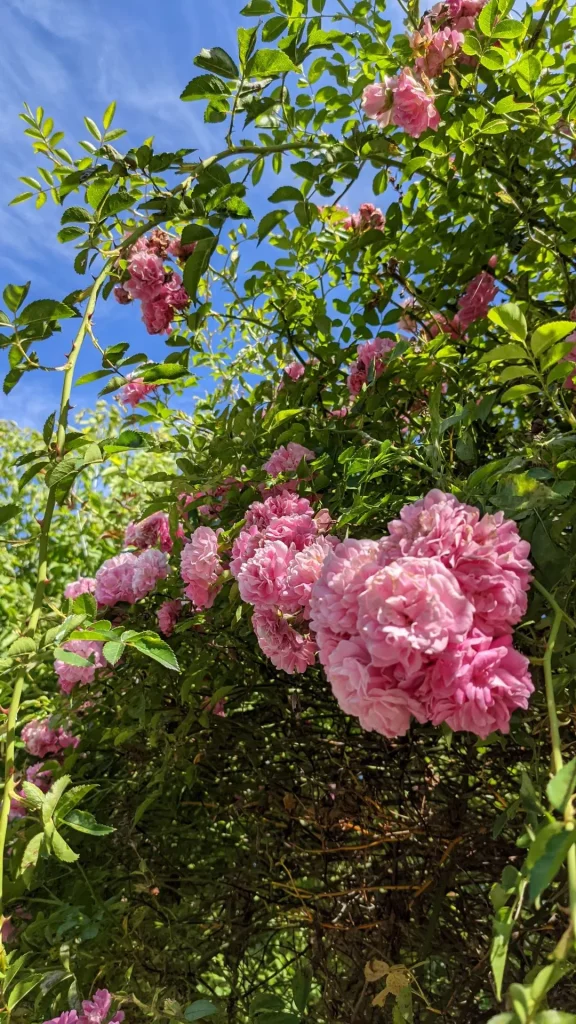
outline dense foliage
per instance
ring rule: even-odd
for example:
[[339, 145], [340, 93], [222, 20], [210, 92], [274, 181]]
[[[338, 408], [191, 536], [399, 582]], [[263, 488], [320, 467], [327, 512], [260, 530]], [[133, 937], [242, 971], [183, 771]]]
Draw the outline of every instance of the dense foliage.
[[[75, 289], [62, 298], [28, 300], [28, 285], [6, 285], [0, 342], [8, 354], [7, 394], [26, 373], [59, 372], [61, 405], [38, 435], [2, 424], [0, 529], [3, 539], [0, 681], [6, 775], [2, 815], [2, 1009], [7, 1021], [95, 1024], [204, 1020], [244, 1024], [433, 1021], [556, 1024], [576, 1023], [573, 977], [576, 928], [574, 535], [576, 469], [574, 223], [574, 13], [568, 4], [546, 0], [514, 12], [510, 0], [447, 0], [423, 17], [408, 3], [405, 32], [394, 36], [382, 0], [326, 8], [325, 0], [251, 0], [243, 10], [237, 53], [203, 48], [181, 99], [203, 104], [207, 122], [223, 126], [219, 153], [156, 152], [152, 140], [122, 153], [112, 103], [76, 156], [42, 109], [22, 115], [41, 165], [15, 202], [52, 200], [62, 208], [60, 242], [74, 246]], [[97, 312], [104, 301], [118, 302], [137, 343], [101, 347]], [[73, 422], [69, 413], [74, 387], [98, 382], [115, 399]], [[146, 355], [146, 332], [166, 339], [163, 362]], [[94, 353], [94, 370], [74, 379], [82, 345]], [[64, 367], [49, 353], [60, 332], [70, 341]], [[365, 199], [352, 212], [343, 206], [351, 189]], [[198, 382], [208, 371], [215, 381], [208, 396]]]

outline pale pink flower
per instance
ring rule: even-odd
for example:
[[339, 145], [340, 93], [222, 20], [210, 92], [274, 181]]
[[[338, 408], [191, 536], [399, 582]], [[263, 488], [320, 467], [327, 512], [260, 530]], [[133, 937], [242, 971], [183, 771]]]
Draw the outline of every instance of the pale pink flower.
[[103, 643], [97, 641], [77, 640], [71, 640], [62, 644], [63, 649], [69, 651], [89, 660], [93, 663], [88, 666], [75, 666], [56, 658], [54, 668], [59, 678], [59, 684], [63, 693], [70, 694], [77, 684], [87, 685], [93, 682], [96, 670], [105, 667], [106, 663], [102, 653]]
[[369, 374], [371, 370], [375, 379], [381, 375], [385, 366], [385, 356], [396, 346], [393, 339], [378, 337], [370, 341], [360, 344], [357, 349], [357, 358], [351, 365], [347, 383], [350, 394], [354, 396], [360, 393], [364, 384], [368, 382]]
[[68, 599], [72, 600], [86, 593], [90, 593], [93, 594], [95, 592], [96, 582], [95, 578], [87, 577], [79, 577], [79, 579], [67, 585], [64, 590], [64, 597]]
[[472, 627], [474, 608], [463, 594], [455, 577], [437, 558], [407, 558], [393, 562], [370, 577], [359, 597], [358, 610], [358, 630], [376, 667], [387, 667], [399, 662], [409, 676], [421, 671], [424, 655], [436, 655], [445, 650], [449, 643], [460, 643]]
[[[392, 107], [392, 98], [390, 84], [391, 80], [387, 75], [382, 83], [373, 83], [365, 87], [362, 97], [362, 107], [366, 116], [370, 119], [378, 120], [382, 123], [383, 114]], [[389, 120], [383, 123], [388, 124]]]
[[465, 329], [461, 322], [457, 313], [451, 320], [441, 314], [435, 314], [434, 316], [426, 319], [424, 324], [427, 332], [430, 338], [435, 338], [441, 332], [456, 340], [462, 340]]
[[281, 541], [268, 541], [258, 549], [250, 560], [244, 563], [237, 576], [240, 595], [243, 601], [258, 606], [281, 606], [286, 574], [295, 552]]
[[421, 29], [415, 32], [410, 40], [411, 48], [416, 55], [415, 66], [418, 71], [425, 74], [429, 78], [433, 78], [442, 73], [445, 64], [450, 61], [459, 53], [465, 38], [462, 33], [449, 27], [434, 31], [429, 17], [425, 17]]
[[218, 578], [222, 572], [222, 566], [218, 551], [218, 534], [209, 527], [201, 526], [194, 531], [189, 542], [184, 548], [181, 554], [181, 577], [188, 586], [185, 592], [197, 609], [211, 608], [219, 589]]
[[284, 368], [284, 373], [289, 376], [292, 380], [296, 381], [304, 375], [306, 370], [305, 366], [300, 361], [296, 360]]
[[329, 410], [327, 414], [329, 418], [343, 418], [347, 416], [349, 411], [347, 406], [343, 406], [342, 408]]
[[367, 579], [378, 570], [379, 545], [376, 541], [348, 539], [338, 545], [326, 556], [319, 579], [313, 586], [310, 603], [311, 619], [312, 628], [317, 632], [324, 627], [336, 634], [344, 634], [354, 632], [357, 628], [359, 595], [364, 589]]
[[178, 620], [181, 609], [181, 601], [177, 599], [175, 600], [167, 600], [160, 606], [157, 612], [157, 620], [160, 631], [166, 636], [171, 635]]
[[120, 390], [118, 394], [119, 399], [122, 404], [131, 406], [133, 408], [146, 398], [148, 394], [156, 390], [157, 385], [145, 383], [142, 378], [135, 378], [129, 380]]
[[171, 303], [165, 299], [163, 293], [156, 298], [151, 300], [142, 301], [142, 318], [149, 334], [153, 335], [160, 334], [169, 334], [171, 329], [171, 324], [174, 317], [174, 309]]
[[78, 1024], [121, 1024], [125, 1017], [124, 1011], [117, 1011], [113, 1017], [107, 1020], [110, 1011], [112, 998], [107, 990], [98, 989], [94, 995], [93, 1000], [86, 1000], [82, 1002], [82, 1013], [78, 1019]]
[[124, 546], [132, 546], [142, 550], [158, 546], [162, 551], [171, 552], [173, 544], [170, 534], [169, 516], [164, 512], [158, 511], [137, 523], [130, 523], [125, 531]]
[[177, 272], [172, 272], [170, 277], [166, 281], [162, 290], [162, 296], [166, 302], [178, 309], [184, 309], [190, 304], [190, 298], [183, 285], [181, 276]]
[[512, 648], [512, 638], [508, 635], [495, 638], [487, 637], [475, 629], [468, 639], [457, 646], [451, 646], [436, 662], [428, 673], [425, 696], [427, 710], [433, 725], [445, 721], [453, 730], [468, 730], [485, 739], [494, 730], [508, 733], [510, 714], [517, 708], [527, 708], [530, 695], [533, 691], [528, 659]]
[[134, 298], [146, 301], [154, 299], [161, 291], [165, 278], [165, 273], [162, 259], [152, 252], [142, 251], [131, 255], [128, 265], [129, 272], [131, 276], [124, 286], [126, 291]]
[[168, 253], [181, 262], [185, 262], [189, 256], [193, 253], [196, 247], [197, 243], [193, 242], [189, 244], [183, 245], [180, 239], [175, 239], [170, 244], [168, 248]]
[[166, 553], [155, 548], [149, 548], [137, 557], [132, 579], [132, 584], [135, 600], [140, 600], [153, 591], [160, 580], [167, 577], [169, 570], [168, 557]]
[[295, 472], [303, 459], [310, 462], [316, 457], [315, 453], [309, 449], [295, 442], [289, 442], [287, 446], [282, 446], [274, 452], [267, 462], [263, 464], [262, 468], [268, 472], [270, 476], [275, 477], [282, 473]]
[[96, 583], [95, 594], [98, 604], [112, 606], [119, 602], [133, 604], [136, 599], [134, 591], [134, 575], [138, 559], [134, 554], [124, 553], [106, 560], [96, 573]]
[[362, 231], [369, 229], [384, 230], [386, 219], [380, 208], [375, 207], [372, 203], [362, 203], [357, 214], [353, 214], [343, 222], [342, 227], [347, 230]]
[[405, 68], [396, 77], [385, 76], [384, 82], [380, 84], [376, 83], [367, 87], [363, 94], [363, 108], [369, 118], [377, 120], [381, 128], [393, 123], [416, 139], [428, 128], [436, 129], [440, 122], [440, 116], [434, 104], [435, 95], [416, 79], [409, 68]]
[[290, 674], [306, 672], [307, 667], [314, 664], [316, 647], [310, 637], [305, 637], [294, 629], [288, 621], [271, 608], [258, 608], [253, 612], [252, 623], [260, 647], [263, 652], [272, 662], [275, 667]]
[[310, 618], [310, 602], [312, 587], [319, 577], [325, 560], [330, 551], [339, 543], [335, 538], [321, 536], [302, 550], [297, 552], [289, 566], [287, 571], [284, 589], [284, 602], [295, 609], [301, 608], [304, 618]]
[[493, 276], [485, 271], [481, 271], [469, 284], [464, 295], [459, 300], [458, 304], [459, 308], [458, 319], [460, 326], [465, 330], [470, 325], [480, 319], [486, 317], [491, 304], [497, 292]]
[[36, 757], [45, 758], [49, 753], [56, 754], [71, 746], [76, 747], [80, 740], [67, 732], [61, 727], [53, 730], [50, 726], [50, 718], [40, 720], [36, 719], [31, 721], [22, 729], [21, 738], [28, 752]]
[[240, 571], [245, 562], [252, 558], [258, 548], [261, 546], [263, 535], [260, 530], [256, 525], [245, 527], [234, 541], [231, 554], [230, 570], [235, 579], [237, 578]]
[[281, 540], [288, 546], [293, 545], [299, 552], [314, 541], [317, 535], [317, 528], [313, 518], [309, 514], [301, 515], [287, 515], [273, 519], [266, 529], [265, 534], [265, 540]]
[[516, 524], [504, 518], [503, 513], [487, 514], [481, 518], [477, 509], [461, 502], [454, 496], [433, 489], [422, 499], [402, 508], [400, 519], [388, 523], [389, 536], [382, 539], [380, 545], [382, 565], [404, 556], [420, 558], [438, 558], [455, 576], [463, 593], [475, 607], [474, 625], [491, 635], [506, 632], [522, 618], [525, 612], [530, 579], [529, 544], [520, 538]]
[[266, 498], [264, 502], [254, 502], [247, 509], [245, 518], [247, 526], [255, 526], [264, 531], [273, 519], [291, 515], [305, 515], [313, 516], [313, 510], [309, 500], [289, 491], [284, 488]]
[[45, 1024], [79, 1024], [79, 1019], [76, 1010], [69, 1011], [63, 1011], [59, 1016], [43, 1023]]

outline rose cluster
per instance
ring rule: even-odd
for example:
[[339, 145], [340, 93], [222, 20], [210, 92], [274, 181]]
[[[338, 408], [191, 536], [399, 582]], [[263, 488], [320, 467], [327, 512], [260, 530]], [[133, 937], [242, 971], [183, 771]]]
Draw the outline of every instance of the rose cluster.
[[65, 1011], [55, 1018], [44, 1022], [44, 1024], [121, 1024], [125, 1018], [124, 1012], [120, 1010], [110, 1017], [112, 998], [111, 994], [105, 989], [100, 989], [95, 992], [93, 1000], [86, 1000], [82, 1002], [82, 1011], [79, 1015], [76, 1010]]
[[383, 231], [387, 220], [381, 210], [370, 203], [363, 203], [360, 206], [357, 214], [350, 215], [342, 224], [343, 229], [359, 233], [369, 229], [373, 229]]
[[148, 237], [141, 236], [128, 250], [128, 279], [115, 288], [115, 296], [118, 302], [125, 304], [136, 298], [141, 301], [143, 319], [149, 334], [163, 334], [170, 333], [172, 323], [178, 311], [186, 309], [190, 301], [179, 273], [172, 268], [166, 270], [165, 263], [169, 255], [183, 261], [193, 250], [195, 245], [183, 246], [179, 239], [174, 239], [164, 231], [157, 229]]
[[368, 381], [370, 370], [375, 380], [382, 374], [385, 364], [384, 356], [395, 347], [394, 339], [378, 337], [358, 346], [356, 360], [351, 364], [347, 381], [348, 389], [351, 396], [357, 396]]
[[384, 76], [383, 82], [369, 84], [363, 91], [362, 106], [367, 117], [376, 121], [383, 128], [393, 123], [416, 139], [428, 128], [436, 130], [440, 122], [440, 115], [435, 105], [435, 95], [428, 81], [442, 74], [446, 67], [457, 59], [468, 59], [460, 53], [464, 40], [463, 31], [474, 27], [475, 19], [487, 0], [449, 0], [435, 6], [423, 20], [421, 27], [411, 37], [410, 44], [415, 57], [414, 68], [403, 68], [397, 76]]
[[413, 715], [419, 722], [445, 723], [455, 730], [469, 730], [484, 738], [495, 729], [507, 733], [512, 710], [526, 707], [532, 688], [527, 659], [512, 647], [512, 629], [525, 613], [530, 580], [529, 545], [519, 537], [516, 525], [499, 514], [480, 516], [478, 510], [434, 489], [423, 499], [403, 508], [400, 519], [389, 524], [389, 535], [379, 540], [345, 540], [329, 553], [311, 593], [310, 608], [320, 659], [341, 709], [358, 717], [363, 728], [392, 737], [406, 733]]

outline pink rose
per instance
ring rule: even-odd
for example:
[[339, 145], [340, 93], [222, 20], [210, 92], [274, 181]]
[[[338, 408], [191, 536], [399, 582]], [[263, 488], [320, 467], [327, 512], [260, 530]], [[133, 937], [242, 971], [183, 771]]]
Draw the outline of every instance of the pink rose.
[[201, 526], [196, 529], [192, 535], [190, 541], [184, 548], [181, 554], [181, 574], [183, 581], [189, 585], [185, 592], [197, 609], [210, 608], [213, 604], [219, 589], [218, 578], [222, 572], [222, 567], [218, 551], [218, 534], [209, 527]]
[[77, 640], [71, 640], [62, 644], [63, 649], [69, 651], [93, 662], [88, 666], [74, 666], [56, 658], [54, 668], [59, 678], [59, 684], [62, 691], [67, 694], [71, 693], [76, 684], [87, 685], [93, 682], [96, 670], [105, 667], [106, 663], [102, 653], [103, 643], [95, 641]]
[[335, 538], [318, 537], [314, 542], [296, 553], [287, 571], [284, 592], [284, 600], [287, 606], [293, 607], [295, 610], [300, 608], [304, 617], [309, 619], [310, 613], [310, 601], [313, 585], [318, 580], [326, 557], [338, 542]]
[[271, 476], [275, 477], [282, 473], [286, 473], [296, 471], [302, 460], [311, 461], [316, 457], [314, 452], [295, 442], [289, 442], [286, 447], [282, 446], [274, 452], [268, 461], [264, 463], [262, 468], [268, 472]]
[[464, 295], [459, 300], [458, 304], [459, 308], [458, 321], [463, 330], [476, 321], [485, 317], [497, 292], [493, 276], [485, 271], [481, 271], [469, 284]]
[[85, 577], [79, 577], [79, 579], [67, 585], [64, 590], [64, 597], [68, 599], [72, 600], [86, 593], [90, 593], [93, 594], [95, 592], [96, 582], [95, 578]]
[[165, 275], [162, 259], [151, 252], [143, 251], [131, 255], [128, 266], [131, 277], [125, 284], [125, 288], [133, 298], [144, 300], [150, 300], [156, 297], [161, 290], [164, 283]]
[[159, 608], [157, 614], [158, 625], [161, 632], [166, 636], [171, 635], [178, 620], [181, 609], [181, 601], [177, 599], [175, 600], [166, 600]]
[[294, 551], [281, 541], [268, 541], [258, 549], [250, 560], [244, 563], [237, 577], [240, 595], [243, 601], [258, 606], [281, 606], [287, 570], [293, 558]]
[[170, 552], [173, 546], [170, 531], [169, 518], [166, 513], [159, 511], [136, 523], [130, 523], [125, 532], [124, 546], [132, 546], [142, 550], [158, 546], [162, 551]]
[[376, 541], [348, 539], [334, 548], [325, 559], [319, 579], [313, 586], [310, 600], [311, 622], [312, 628], [317, 632], [324, 627], [337, 635], [354, 632], [357, 627], [359, 594], [364, 590], [367, 579], [379, 569], [378, 561], [379, 547]]
[[296, 381], [302, 377], [305, 373], [305, 367], [300, 361], [296, 360], [284, 368], [284, 373], [288, 376], [293, 380]]
[[169, 571], [168, 558], [166, 553], [155, 548], [149, 548], [137, 557], [133, 573], [132, 584], [135, 600], [140, 600], [154, 590], [159, 580], [166, 578]]
[[114, 605], [120, 602], [132, 604], [136, 601], [133, 582], [137, 559], [135, 555], [128, 553], [124, 553], [106, 560], [97, 572], [95, 594], [97, 602], [102, 605]]
[[122, 404], [131, 406], [133, 408], [146, 398], [148, 394], [156, 390], [156, 385], [145, 383], [142, 378], [129, 379], [126, 384], [121, 388], [118, 394], [118, 398]]
[[316, 647], [310, 637], [306, 637], [295, 630], [292, 626], [273, 609], [263, 608], [257, 608], [254, 613], [252, 619], [253, 627], [260, 647], [263, 652], [272, 662], [275, 667], [290, 674], [305, 672], [307, 667], [314, 664]]
[[172, 320], [174, 319], [174, 309], [171, 303], [164, 298], [163, 293], [155, 299], [147, 300], [142, 302], [142, 318], [149, 334], [153, 335], [170, 333]]

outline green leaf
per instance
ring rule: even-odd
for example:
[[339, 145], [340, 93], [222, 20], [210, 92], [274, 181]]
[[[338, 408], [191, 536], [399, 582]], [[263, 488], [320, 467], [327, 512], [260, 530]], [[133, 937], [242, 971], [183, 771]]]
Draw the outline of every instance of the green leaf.
[[102, 137], [99, 129], [95, 122], [89, 117], [85, 116], [84, 118], [84, 122], [88, 130], [97, 141], [100, 141]]
[[549, 840], [542, 855], [533, 866], [530, 877], [530, 897], [533, 902], [547, 887], [555, 878], [564, 862], [568, 851], [576, 840], [576, 830], [568, 831], [564, 829], [559, 833], [552, 836]]
[[7, 653], [11, 656], [18, 656], [35, 652], [37, 649], [37, 644], [35, 640], [29, 637], [21, 637], [14, 641], [9, 647]]
[[272, 195], [268, 197], [268, 201], [274, 203], [288, 201], [297, 201], [302, 202], [304, 198], [300, 190], [290, 185], [278, 188]]
[[492, 38], [501, 39], [505, 39], [519, 38], [525, 34], [525, 25], [521, 22], [506, 18], [497, 23], [491, 32]]
[[538, 58], [532, 54], [525, 54], [521, 59], [509, 72], [511, 74], [525, 81], [530, 86], [534, 84], [540, 76], [541, 70], [541, 64]]
[[229, 94], [229, 87], [219, 78], [214, 75], [200, 75], [192, 79], [186, 86], [179, 98], [184, 101], [191, 101]]
[[304, 965], [294, 973], [292, 981], [292, 991], [294, 1003], [297, 1008], [301, 1013], [305, 1012], [310, 996], [312, 980], [312, 972], [309, 965]]
[[26, 780], [22, 781], [22, 789], [26, 798], [27, 803], [34, 808], [38, 810], [42, 808], [45, 798], [44, 792], [34, 784]]
[[47, 417], [43, 427], [42, 432], [44, 443], [48, 446], [51, 440], [55, 421], [56, 413], [54, 412]]
[[180, 670], [176, 657], [170, 646], [156, 634], [152, 632], [144, 632], [125, 640], [126, 634], [123, 634], [121, 640], [148, 657], [158, 662], [165, 667], [178, 673]]
[[274, 7], [270, 0], [251, 0], [240, 12], [241, 15], [246, 16], [260, 16], [274, 13]]
[[6, 1003], [7, 1007], [10, 1012], [39, 984], [42, 979], [42, 975], [38, 974], [20, 981], [10, 990]]
[[65, 818], [74, 807], [90, 792], [97, 788], [93, 783], [76, 786], [69, 790], [63, 795], [58, 803], [57, 810], [57, 818]]
[[268, 49], [263, 49], [255, 53], [250, 59], [247, 65], [247, 75], [250, 77], [275, 77], [282, 74], [293, 71], [298, 71], [299, 69], [288, 56], [286, 53], [280, 50]]
[[97, 836], [103, 835], [107, 835], [115, 831], [115, 828], [98, 823], [92, 814], [88, 812], [75, 809], [70, 811], [65, 817], [60, 819], [61, 824], [68, 825], [77, 831]]
[[549, 346], [567, 337], [568, 334], [576, 331], [576, 323], [568, 320], [562, 320], [543, 324], [536, 329], [533, 334], [530, 342], [532, 350], [535, 355], [539, 355]]
[[184, 267], [183, 280], [184, 286], [192, 301], [197, 302], [197, 295], [199, 283], [201, 279], [208, 269], [210, 264], [210, 260], [217, 244], [217, 239], [213, 237], [199, 239], [197, 243], [194, 251], [188, 258]]
[[574, 341], [569, 340], [555, 344], [551, 348], [545, 349], [540, 358], [540, 369], [542, 373], [560, 361], [564, 361], [564, 369], [570, 369], [566, 364], [565, 360], [567, 355], [573, 351], [574, 345]]
[[507, 959], [509, 943], [514, 923], [512, 919], [512, 907], [501, 907], [497, 912], [493, 922], [493, 936], [490, 953], [490, 962], [495, 983], [497, 1000], [501, 999], [503, 979]]
[[107, 641], [103, 648], [103, 655], [107, 662], [112, 665], [116, 665], [124, 653], [125, 645], [118, 641]]
[[79, 222], [86, 223], [91, 222], [92, 218], [90, 211], [80, 207], [75, 206], [67, 209], [62, 215], [61, 222], [64, 225], [73, 222]]
[[217, 1012], [217, 1007], [212, 1003], [205, 999], [201, 999], [189, 1004], [184, 1011], [184, 1021], [191, 1022], [204, 1019], [211, 1016]]
[[181, 239], [183, 245], [188, 245], [201, 239], [211, 239], [215, 241], [216, 237], [212, 231], [206, 226], [198, 224], [191, 224], [185, 226], [182, 232]]
[[73, 599], [72, 606], [73, 612], [77, 615], [84, 615], [92, 618], [96, 617], [97, 607], [96, 599], [92, 593], [84, 593]]
[[490, 309], [488, 313], [488, 319], [502, 328], [514, 338], [521, 341], [525, 340], [527, 333], [527, 324], [523, 313], [519, 306], [511, 302]]
[[9, 205], [16, 205], [22, 202], [26, 201], [34, 196], [34, 192], [25, 192], [20, 194], [15, 197], [10, 201]]
[[516, 364], [517, 365], [506, 366], [498, 378], [499, 382], [504, 383], [519, 377], [528, 377], [530, 376], [537, 377], [537, 372], [531, 366]]
[[0, 506], [0, 525], [8, 522], [20, 515], [22, 512], [22, 506], [14, 503], [8, 503], [8, 504]]
[[23, 285], [18, 285], [8, 284], [3, 291], [3, 295], [4, 301], [11, 312], [16, 313], [21, 305], [25, 300], [29, 291], [31, 281]]
[[525, 359], [527, 355], [526, 349], [517, 344], [511, 343], [500, 345], [489, 351], [483, 354], [479, 363], [494, 362], [503, 362], [510, 359]]
[[104, 113], [102, 121], [105, 129], [109, 129], [113, 121], [116, 109], [116, 101], [112, 101], [106, 109]]
[[79, 859], [79, 854], [73, 851], [71, 848], [55, 828], [51, 835], [50, 840], [53, 852], [60, 861], [67, 863], [73, 863]]
[[77, 317], [78, 313], [72, 308], [61, 302], [49, 299], [37, 300], [29, 304], [19, 315], [17, 319], [18, 324], [22, 325], [49, 320], [58, 320], [68, 318]]
[[203, 69], [225, 78], [236, 79], [239, 77], [239, 69], [233, 60], [225, 50], [220, 47], [215, 47], [210, 49], [203, 48], [200, 53], [194, 60], [194, 64]]
[[42, 816], [44, 824], [49, 822], [58, 803], [65, 790], [69, 786], [71, 779], [69, 775], [64, 775], [55, 781], [52, 785], [49, 791], [45, 796], [42, 807]]
[[273, 1012], [282, 1011], [284, 1006], [283, 1000], [278, 996], [271, 993], [267, 993], [263, 992], [256, 995], [250, 1005], [249, 1011], [251, 1017], [256, 1016], [264, 1012]]
[[564, 765], [548, 783], [546, 791], [549, 802], [555, 809], [563, 813], [567, 803], [576, 788], [576, 758], [573, 759]]
[[143, 380], [147, 383], [157, 383], [175, 380], [187, 375], [189, 372], [185, 367], [177, 363], [161, 363], [144, 370], [141, 375]]
[[36, 866], [42, 847], [44, 840], [44, 833], [41, 831], [29, 840], [22, 856], [18, 871], [19, 875], [31, 870]]
[[100, 370], [96, 370], [81, 376], [75, 381], [75, 387], [81, 386], [110, 375], [111, 370], [107, 369]]
[[522, 384], [515, 385], [508, 389], [501, 397], [500, 401], [503, 402], [524, 397], [538, 392], [539, 388], [534, 385]]
[[[483, 134], [500, 134], [509, 131], [510, 128], [509, 123], [501, 119], [495, 119], [483, 125], [481, 130]], [[486, 59], [484, 57], [482, 63], [486, 63]], [[496, 70], [496, 67], [491, 69]]]
[[93, 664], [90, 660], [71, 651], [61, 648], [56, 648], [54, 652], [55, 658], [67, 664], [80, 667], [88, 667]]
[[267, 213], [260, 221], [257, 228], [258, 244], [260, 244], [263, 240], [279, 223], [283, 221], [288, 214], [288, 210], [274, 210]]
[[477, 28], [486, 36], [490, 37], [493, 25], [494, 25], [499, 12], [498, 9], [498, 0], [489, 0], [489, 2], [480, 13], [476, 21]]

